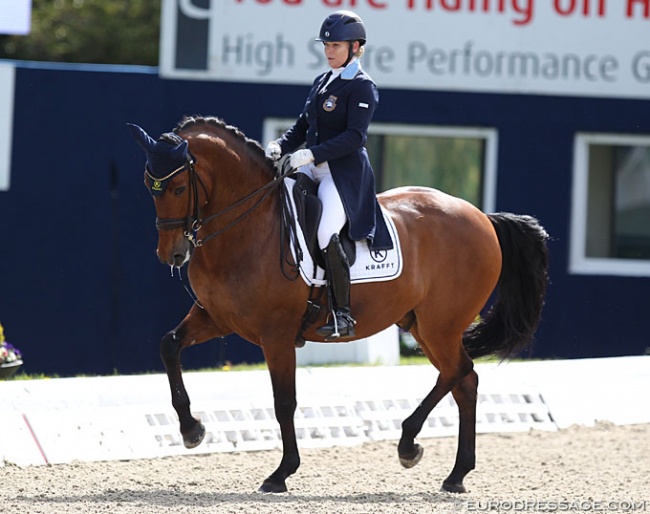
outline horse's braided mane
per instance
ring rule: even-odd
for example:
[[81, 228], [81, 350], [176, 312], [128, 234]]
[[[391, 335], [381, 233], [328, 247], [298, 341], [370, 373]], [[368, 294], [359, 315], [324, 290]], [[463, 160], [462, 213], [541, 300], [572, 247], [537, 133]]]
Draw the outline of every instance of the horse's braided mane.
[[197, 115], [195, 116], [184, 116], [173, 130], [174, 135], [182, 131], [189, 128], [202, 125], [209, 125], [217, 127], [224, 130], [237, 139], [243, 142], [248, 149], [255, 155], [265, 162], [271, 173], [273, 167], [272, 162], [265, 157], [264, 149], [256, 140], [248, 138], [239, 128], [228, 124], [220, 118], [212, 116], [206, 117]]

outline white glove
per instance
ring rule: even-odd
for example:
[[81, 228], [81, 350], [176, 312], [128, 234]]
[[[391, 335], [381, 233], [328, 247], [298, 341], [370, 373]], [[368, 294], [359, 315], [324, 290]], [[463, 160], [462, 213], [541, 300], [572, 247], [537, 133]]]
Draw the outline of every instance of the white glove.
[[278, 161], [281, 157], [281, 148], [279, 144], [275, 141], [270, 141], [265, 150], [265, 154], [267, 158], [271, 159], [273, 161]]
[[300, 167], [314, 162], [314, 157], [312, 151], [304, 148], [293, 153], [290, 158], [290, 164], [292, 168], [296, 169]]

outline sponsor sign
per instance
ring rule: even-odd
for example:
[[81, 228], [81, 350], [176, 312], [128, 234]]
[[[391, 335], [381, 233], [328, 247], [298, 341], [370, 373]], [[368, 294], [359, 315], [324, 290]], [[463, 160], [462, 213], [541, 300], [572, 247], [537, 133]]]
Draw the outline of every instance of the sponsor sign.
[[0, 0], [0, 34], [26, 35], [30, 32], [31, 18], [31, 0]]
[[232, 0], [163, 0], [163, 20], [161, 36], [161, 73], [162, 77], [262, 83], [309, 84], [317, 73], [327, 68], [320, 43], [314, 41], [323, 19], [331, 12], [341, 9], [352, 9], [363, 18], [367, 28], [368, 42], [363, 61], [365, 68], [382, 88], [471, 91], [642, 98], [650, 98], [650, 0]]

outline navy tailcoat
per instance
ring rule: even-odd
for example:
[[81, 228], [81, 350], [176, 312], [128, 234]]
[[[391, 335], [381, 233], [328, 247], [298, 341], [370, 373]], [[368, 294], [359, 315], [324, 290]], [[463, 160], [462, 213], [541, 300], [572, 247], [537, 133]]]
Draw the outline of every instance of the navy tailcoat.
[[378, 101], [377, 87], [370, 77], [360, 68], [358, 61], [354, 61], [322, 91], [329, 74], [323, 73], [315, 79], [302, 112], [295, 124], [278, 140], [283, 154], [292, 152], [305, 143], [314, 155], [316, 165], [327, 161], [349, 221], [349, 236], [354, 240], [367, 239], [370, 248], [374, 250], [392, 249], [392, 242], [377, 200], [374, 175], [365, 146], [368, 128]]

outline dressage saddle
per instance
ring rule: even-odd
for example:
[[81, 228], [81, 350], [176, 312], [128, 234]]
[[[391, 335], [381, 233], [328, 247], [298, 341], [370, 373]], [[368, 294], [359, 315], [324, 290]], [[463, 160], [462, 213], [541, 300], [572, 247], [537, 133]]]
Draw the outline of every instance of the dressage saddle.
[[[323, 256], [318, 244], [317, 235], [317, 231], [322, 215], [322, 204], [317, 195], [318, 185], [308, 176], [303, 173], [298, 173], [295, 175], [296, 181], [293, 190], [293, 196], [296, 207], [296, 216], [299, 224], [303, 232], [308, 250], [314, 262], [325, 270], [325, 264]], [[356, 244], [348, 235], [348, 224], [346, 223], [340, 234], [340, 240], [347, 257], [351, 267], [356, 259]]]

